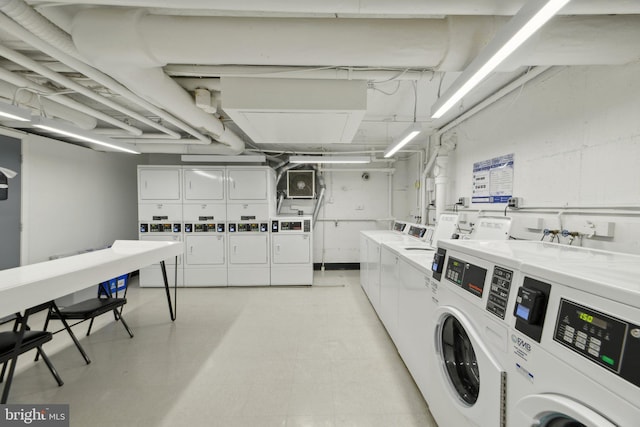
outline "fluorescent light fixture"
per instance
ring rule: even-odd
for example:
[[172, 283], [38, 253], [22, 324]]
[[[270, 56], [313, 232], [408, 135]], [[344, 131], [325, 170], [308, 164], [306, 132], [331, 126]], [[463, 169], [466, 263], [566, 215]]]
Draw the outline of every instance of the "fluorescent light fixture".
[[310, 164], [326, 163], [337, 164], [363, 164], [372, 162], [370, 156], [337, 156], [330, 155], [326, 156], [289, 156], [289, 163]]
[[504, 26], [471, 63], [437, 102], [432, 107], [432, 118], [436, 119], [441, 117], [456, 104], [534, 33], [556, 14], [559, 10], [571, 0], [551, 0], [545, 1], [529, 0], [509, 22]]
[[8, 119], [18, 121], [27, 122], [31, 121], [31, 112], [28, 110], [10, 104], [0, 103], [0, 119]]
[[402, 132], [392, 143], [384, 152], [384, 159], [392, 156], [403, 147], [416, 137], [422, 130], [421, 124], [414, 123]]
[[78, 128], [72, 125], [53, 119], [42, 117], [37, 117], [33, 119], [33, 127], [53, 133], [86, 142], [92, 143], [132, 154], [140, 154], [140, 153], [131, 149], [118, 145], [109, 138], [100, 136]]
[[266, 155], [182, 155], [180, 159], [184, 162], [199, 162], [222, 163], [262, 163], [266, 162]]

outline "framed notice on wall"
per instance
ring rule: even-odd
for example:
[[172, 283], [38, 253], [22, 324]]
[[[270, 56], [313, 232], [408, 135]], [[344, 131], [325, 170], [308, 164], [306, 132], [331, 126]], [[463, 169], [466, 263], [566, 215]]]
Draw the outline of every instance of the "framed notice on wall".
[[514, 154], [505, 155], [473, 164], [473, 180], [472, 203], [506, 203], [513, 193]]

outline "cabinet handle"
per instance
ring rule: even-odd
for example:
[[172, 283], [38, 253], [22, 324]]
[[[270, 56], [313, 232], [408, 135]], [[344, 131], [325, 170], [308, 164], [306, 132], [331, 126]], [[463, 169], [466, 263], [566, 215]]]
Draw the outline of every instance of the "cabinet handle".
[[280, 253], [280, 245], [278, 245], [280, 244], [276, 245], [276, 252], [279, 253]]
[[190, 246], [190, 254], [193, 254], [193, 246]]

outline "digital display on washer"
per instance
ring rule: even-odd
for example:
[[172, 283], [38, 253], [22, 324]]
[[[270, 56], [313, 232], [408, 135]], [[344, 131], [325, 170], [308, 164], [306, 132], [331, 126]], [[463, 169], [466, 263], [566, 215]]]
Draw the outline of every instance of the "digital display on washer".
[[280, 231], [302, 231], [302, 221], [281, 221], [280, 224]]
[[395, 222], [394, 223], [394, 228], [393, 226], [394, 231], [402, 232], [404, 229], [406, 225], [405, 223]]
[[504, 319], [513, 276], [513, 271], [495, 265], [491, 282], [491, 286], [487, 303], [486, 310], [494, 314], [500, 318]]
[[452, 257], [449, 257], [445, 274], [446, 278], [463, 289], [478, 297], [482, 297], [487, 270], [483, 268]]
[[426, 228], [411, 226], [409, 229], [408, 234], [414, 237], [421, 238], [423, 238], [426, 232]]
[[[621, 372], [621, 362], [638, 363], [633, 361], [634, 357], [628, 358], [624, 348], [628, 345], [625, 341], [640, 341], [632, 338], [632, 334], [627, 335], [630, 326], [628, 323], [580, 304], [565, 299], [561, 299], [554, 336], [554, 340], [598, 364], [617, 373]], [[636, 348], [640, 348], [638, 343], [631, 342], [631, 347], [635, 344]], [[637, 360], [638, 354], [634, 358]]]

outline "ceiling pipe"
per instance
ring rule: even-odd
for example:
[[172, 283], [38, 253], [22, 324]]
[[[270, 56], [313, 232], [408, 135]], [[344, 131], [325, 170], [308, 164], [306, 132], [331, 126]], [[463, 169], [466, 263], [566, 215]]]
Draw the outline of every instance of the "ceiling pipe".
[[[325, 0], [321, 2], [273, 1], [257, 0], [244, 0], [240, 2], [236, 0], [182, 0], [178, 2], [163, 0], [118, 0], [110, 3], [120, 6], [159, 8], [158, 12], [178, 14], [183, 13], [188, 14], [189, 10], [210, 11], [217, 14], [230, 13], [258, 14], [262, 16], [270, 14], [281, 14], [288, 17], [294, 14], [307, 14], [311, 16], [325, 15], [329, 17], [361, 16], [404, 17], [448, 15], [469, 15], [471, 10], [475, 15], [514, 15], [525, 4], [526, 0], [497, 1], [493, 0], [463, 0], [449, 1], [427, 0], [396, 0], [389, 2], [370, 0]], [[640, 13], [640, 5], [636, 2], [625, 0], [608, 0], [595, 2], [591, 1], [570, 3], [562, 13], [567, 15], [580, 14], [607, 14]], [[39, 7], [68, 4], [105, 5], [105, 0], [49, 0], [39, 2]]]
[[[55, 95], [52, 100], [46, 102], [54, 103], [51, 105], [59, 104], [104, 121], [116, 125], [123, 123], [101, 112], [86, 106], [64, 95]], [[46, 100], [46, 97], [56, 93], [49, 88], [31, 81], [20, 75], [0, 68], [0, 80], [8, 82], [20, 88], [28, 88], [43, 94], [42, 101]], [[85, 121], [85, 125], [78, 123], [79, 127], [87, 129], [89, 125]], [[45, 112], [53, 114], [56, 110], [55, 107], [51, 112], [48, 108]], [[61, 116], [59, 118], [65, 118]]]
[[[55, 82], [109, 107], [126, 114], [131, 111], [116, 103], [102, 96], [64, 76], [49, 69], [24, 55], [17, 52], [0, 44], [0, 55], [7, 59], [41, 75]], [[142, 134], [142, 130], [104, 114], [101, 119], [113, 125], [126, 130], [133, 135], [138, 135]]]
[[181, 65], [171, 64], [164, 67], [164, 71], [170, 76], [174, 77], [177, 82], [188, 90], [193, 90], [198, 87], [205, 87], [211, 90], [220, 90], [219, 77], [241, 77], [274, 78], [317, 79], [354, 80], [365, 80], [380, 83], [388, 81], [430, 81], [434, 78], [436, 73], [430, 70], [390, 69], [375, 69], [342, 67], [322, 68], [275, 66], [256, 66], [202, 65]]
[[35, 93], [28, 91], [17, 91], [17, 87], [6, 82], [0, 81], [0, 96], [9, 100], [9, 102], [13, 101], [20, 106], [26, 106], [35, 111], [39, 111], [43, 108], [50, 117], [56, 117], [74, 124], [75, 126], [85, 130], [93, 129], [97, 124], [97, 120], [93, 117], [44, 98], [39, 97]]
[[158, 153], [177, 154], [201, 154], [224, 155], [230, 155], [230, 151], [226, 145], [220, 144], [211, 144], [205, 145], [196, 143], [193, 139], [189, 140], [181, 140], [184, 142], [179, 144], [166, 142], [168, 141], [153, 143], [154, 142], [149, 143], [145, 141], [131, 140], [124, 140], [118, 139], [118, 142], [125, 142], [134, 147], [137, 152], [148, 154]]
[[[147, 110], [162, 120], [203, 141], [211, 141], [206, 136], [135, 94], [130, 90], [110, 77], [86, 64], [77, 51], [69, 35], [55, 26], [21, 0], [0, 0], [0, 26], [3, 30], [58, 60], [69, 67], [83, 74], [117, 94]], [[145, 124], [164, 133], [175, 136], [181, 136], [177, 133], [161, 124], [145, 118]], [[55, 48], [51, 43], [56, 42]]]

